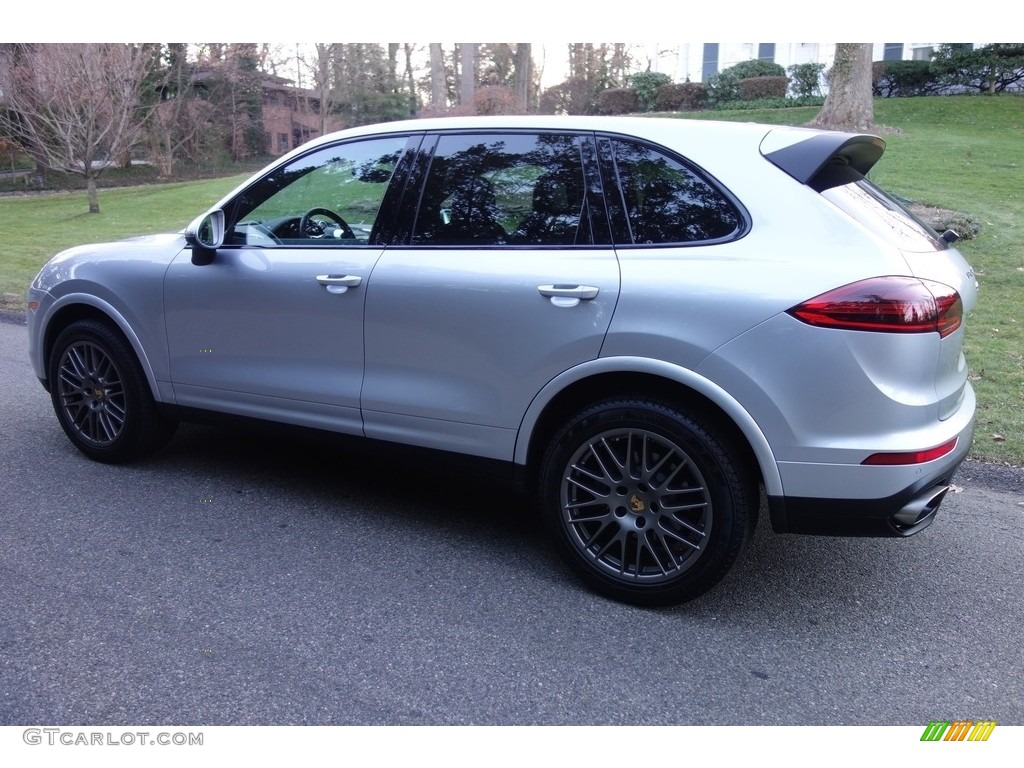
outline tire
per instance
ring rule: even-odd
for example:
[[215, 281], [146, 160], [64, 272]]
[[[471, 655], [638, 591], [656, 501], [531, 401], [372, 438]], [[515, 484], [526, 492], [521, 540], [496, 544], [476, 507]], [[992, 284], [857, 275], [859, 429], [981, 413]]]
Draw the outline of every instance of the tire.
[[72, 443], [89, 458], [103, 463], [123, 463], [140, 458], [165, 445], [174, 434], [178, 422], [162, 415], [158, 410], [141, 367], [130, 345], [119, 331], [106, 322], [90, 319], [74, 322], [61, 332], [55, 342], [47, 364], [52, 403], [59, 422]]
[[723, 578], [743, 550], [756, 524], [760, 496], [753, 475], [731, 443], [712, 427], [666, 403], [649, 400], [616, 400], [599, 403], [574, 416], [555, 436], [542, 463], [539, 491], [542, 514], [562, 555], [591, 588], [614, 599], [643, 606], [674, 606], [703, 594]]

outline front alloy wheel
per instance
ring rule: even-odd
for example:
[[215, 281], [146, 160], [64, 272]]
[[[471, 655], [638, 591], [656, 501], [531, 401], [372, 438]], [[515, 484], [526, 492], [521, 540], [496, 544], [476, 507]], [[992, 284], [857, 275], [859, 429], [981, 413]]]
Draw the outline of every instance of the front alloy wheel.
[[65, 348], [59, 361], [56, 384], [64, 421], [72, 426], [81, 441], [100, 447], [108, 447], [116, 442], [124, 428], [126, 412], [126, 398], [121, 375], [114, 362], [104, 349], [93, 342], [82, 340], [73, 343]]
[[101, 320], [89, 319], [74, 322], [62, 331], [55, 341], [49, 358], [48, 379], [54, 409], [64, 431], [77, 448], [92, 459], [108, 463], [120, 463], [138, 458], [164, 445], [174, 433], [177, 423], [159, 412], [136, 354], [122, 334], [110, 324]]

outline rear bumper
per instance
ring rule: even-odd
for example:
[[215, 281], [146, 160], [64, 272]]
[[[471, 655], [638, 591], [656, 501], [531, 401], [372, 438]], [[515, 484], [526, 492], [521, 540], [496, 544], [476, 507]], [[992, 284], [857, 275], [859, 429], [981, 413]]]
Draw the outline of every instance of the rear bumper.
[[[914, 481], [898, 492], [883, 498], [858, 499], [787, 496], [768, 496], [768, 502], [773, 530], [778, 533], [789, 533], [844, 536], [905, 537], [919, 532], [931, 524], [959, 466], [970, 451], [973, 427], [961, 433], [955, 450], [940, 460], [910, 467], [917, 477]], [[857, 469], [868, 474], [883, 468], [863, 466]]]

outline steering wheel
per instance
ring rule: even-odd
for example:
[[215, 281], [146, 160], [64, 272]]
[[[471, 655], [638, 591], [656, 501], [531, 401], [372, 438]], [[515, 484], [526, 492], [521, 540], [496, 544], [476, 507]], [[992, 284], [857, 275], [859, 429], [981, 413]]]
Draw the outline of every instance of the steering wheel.
[[328, 209], [319, 207], [311, 209], [302, 215], [299, 224], [299, 233], [301, 237], [320, 238], [325, 237], [325, 230], [322, 224], [314, 220], [314, 217], [319, 216], [329, 219], [338, 225], [341, 233], [339, 238], [346, 239], [355, 239], [355, 234], [351, 228], [340, 215]]

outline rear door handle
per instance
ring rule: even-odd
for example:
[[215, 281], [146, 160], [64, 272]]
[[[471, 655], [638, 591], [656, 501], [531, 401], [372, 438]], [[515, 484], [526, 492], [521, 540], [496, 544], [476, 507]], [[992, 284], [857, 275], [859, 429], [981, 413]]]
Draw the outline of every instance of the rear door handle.
[[348, 288], [358, 286], [361, 282], [362, 277], [353, 275], [317, 275], [316, 280], [320, 285], [325, 286], [330, 293], [341, 294], [347, 292]]
[[581, 300], [591, 300], [597, 297], [600, 289], [594, 286], [561, 284], [555, 285], [544, 285], [538, 286], [538, 291], [542, 296], [550, 298], [552, 304], [559, 307], [573, 307], [579, 304]]

